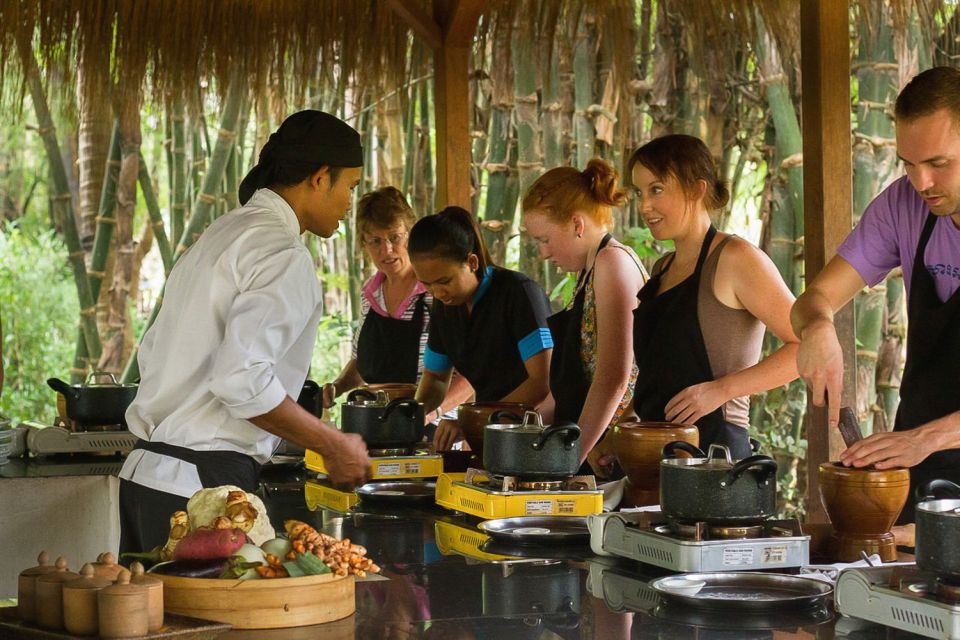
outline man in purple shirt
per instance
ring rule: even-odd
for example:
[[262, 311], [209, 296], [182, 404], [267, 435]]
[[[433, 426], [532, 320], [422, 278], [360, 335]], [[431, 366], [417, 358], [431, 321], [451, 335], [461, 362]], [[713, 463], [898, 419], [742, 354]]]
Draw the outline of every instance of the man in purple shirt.
[[[849, 448], [840, 456], [844, 465], [859, 467], [873, 465], [877, 468], [910, 467], [912, 489], [938, 477], [960, 482], [960, 319], [960, 171], [960, 69], [939, 66], [915, 76], [899, 94], [895, 107], [897, 151], [907, 174], [893, 183], [869, 205], [857, 226], [840, 247], [837, 254], [797, 300], [791, 313], [793, 328], [801, 340], [798, 356], [798, 372], [810, 387], [814, 405], [829, 405], [830, 425], [837, 425], [842, 391], [843, 360], [832, 314], [850, 301], [864, 286], [878, 284], [894, 267], [902, 267], [908, 300], [907, 357], [901, 387], [901, 400], [893, 432], [874, 434]], [[913, 521], [913, 499], [901, 514], [901, 522]]]

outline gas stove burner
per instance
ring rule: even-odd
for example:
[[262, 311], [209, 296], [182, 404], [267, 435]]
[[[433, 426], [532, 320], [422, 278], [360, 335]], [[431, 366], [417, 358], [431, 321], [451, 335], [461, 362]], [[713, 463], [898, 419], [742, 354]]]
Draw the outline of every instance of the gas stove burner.
[[411, 448], [401, 448], [391, 448], [369, 449], [368, 454], [372, 457], [385, 457], [408, 456], [415, 454], [415, 450]]
[[596, 490], [596, 484], [593, 476], [545, 477], [502, 476], [490, 474], [484, 470], [470, 469], [466, 470], [465, 483], [486, 490], [505, 493], [510, 492], [531, 492], [592, 491]]
[[765, 529], [763, 525], [709, 525], [703, 522], [688, 523], [671, 520], [666, 524], [655, 526], [654, 531], [660, 534], [687, 540], [699, 541], [718, 540], [755, 539], [762, 537]]
[[932, 594], [939, 600], [946, 603], [954, 605], [960, 604], [960, 581], [942, 576], [938, 576], [932, 583]]
[[554, 491], [561, 490], [563, 486], [563, 481], [557, 480], [523, 480], [518, 482], [517, 483], [517, 489], [525, 491]]
[[758, 538], [763, 535], [764, 529], [763, 525], [737, 526], [732, 526], [727, 525], [723, 526], [712, 526], [708, 528], [711, 539], [747, 539]]

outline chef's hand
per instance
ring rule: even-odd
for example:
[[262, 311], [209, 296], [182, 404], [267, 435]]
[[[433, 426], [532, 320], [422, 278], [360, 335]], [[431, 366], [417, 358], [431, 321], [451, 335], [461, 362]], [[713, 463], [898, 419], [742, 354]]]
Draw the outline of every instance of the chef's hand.
[[879, 470], [910, 467], [917, 465], [935, 451], [931, 443], [933, 439], [925, 436], [921, 428], [907, 431], [874, 434], [859, 441], [840, 454], [840, 462], [846, 466], [861, 467], [872, 465]]
[[688, 387], [673, 397], [664, 408], [665, 417], [669, 421], [690, 424], [696, 423], [699, 419], [711, 413], [729, 399], [725, 395], [720, 381], [710, 381]]
[[434, 451], [447, 451], [451, 450], [454, 443], [464, 439], [463, 431], [459, 428], [457, 421], [451, 420], [441, 420], [435, 433], [434, 438]]
[[371, 469], [371, 463], [364, 440], [357, 434], [340, 433], [341, 438], [336, 444], [332, 455], [324, 456], [324, 461], [330, 481], [337, 487], [352, 488], [365, 483], [369, 477]]
[[337, 390], [334, 383], [327, 383], [323, 385], [322, 392], [322, 402], [323, 408], [327, 409], [334, 406], [337, 395]]
[[809, 325], [803, 330], [797, 356], [798, 373], [810, 389], [811, 402], [816, 406], [828, 405], [829, 424], [835, 428], [838, 424], [843, 385], [843, 355], [834, 324], [830, 321], [822, 320]]

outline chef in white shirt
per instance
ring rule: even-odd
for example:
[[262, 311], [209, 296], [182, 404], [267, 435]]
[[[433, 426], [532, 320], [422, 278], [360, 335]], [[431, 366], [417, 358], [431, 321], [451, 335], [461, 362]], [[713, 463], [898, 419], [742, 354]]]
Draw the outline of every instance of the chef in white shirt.
[[355, 434], [345, 434], [310, 414], [295, 402], [308, 372], [323, 304], [312, 256], [300, 238], [304, 231], [330, 238], [351, 206], [353, 189], [358, 185], [363, 158], [360, 136], [351, 126], [324, 112], [307, 110], [288, 117], [261, 150], [258, 165], [245, 177], [238, 192], [242, 206], [215, 220], [177, 263], [167, 280], [162, 307], [154, 325], [147, 331], [138, 355], [141, 378], [138, 394], [126, 413], [128, 427], [141, 441], [128, 457], [120, 474], [121, 551], [146, 551], [166, 541], [171, 513], [185, 508], [187, 499], [200, 488], [231, 484], [253, 492], [258, 486], [260, 470], [282, 438], [322, 454], [334, 484], [352, 487], [365, 481], [371, 464], [363, 440]]

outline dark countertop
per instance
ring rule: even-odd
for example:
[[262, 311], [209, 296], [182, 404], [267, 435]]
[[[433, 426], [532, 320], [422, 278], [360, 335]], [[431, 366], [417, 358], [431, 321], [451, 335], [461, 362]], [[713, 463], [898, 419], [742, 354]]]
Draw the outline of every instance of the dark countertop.
[[[293, 518], [365, 546], [390, 580], [357, 582], [357, 613], [349, 619], [320, 626], [271, 632], [233, 632], [222, 637], [275, 639], [311, 638], [405, 639], [410, 638], [622, 640], [642, 638], [683, 639], [814, 638], [844, 637], [859, 640], [920, 637], [877, 625], [836, 617], [826, 610], [796, 614], [781, 609], [768, 616], [732, 615], [709, 616], [659, 605], [645, 583], [665, 572], [630, 561], [594, 557], [587, 548], [569, 551], [556, 547], [536, 552], [556, 556], [550, 563], [502, 564], [468, 558], [451, 552], [450, 543], [459, 533], [469, 537], [478, 520], [430, 506], [425, 508], [365, 509], [366, 513], [343, 514], [322, 509], [313, 512], [306, 505], [303, 483], [308, 471], [265, 467], [263, 496], [278, 531], [285, 519]], [[511, 551], [486, 547], [487, 551]]]

